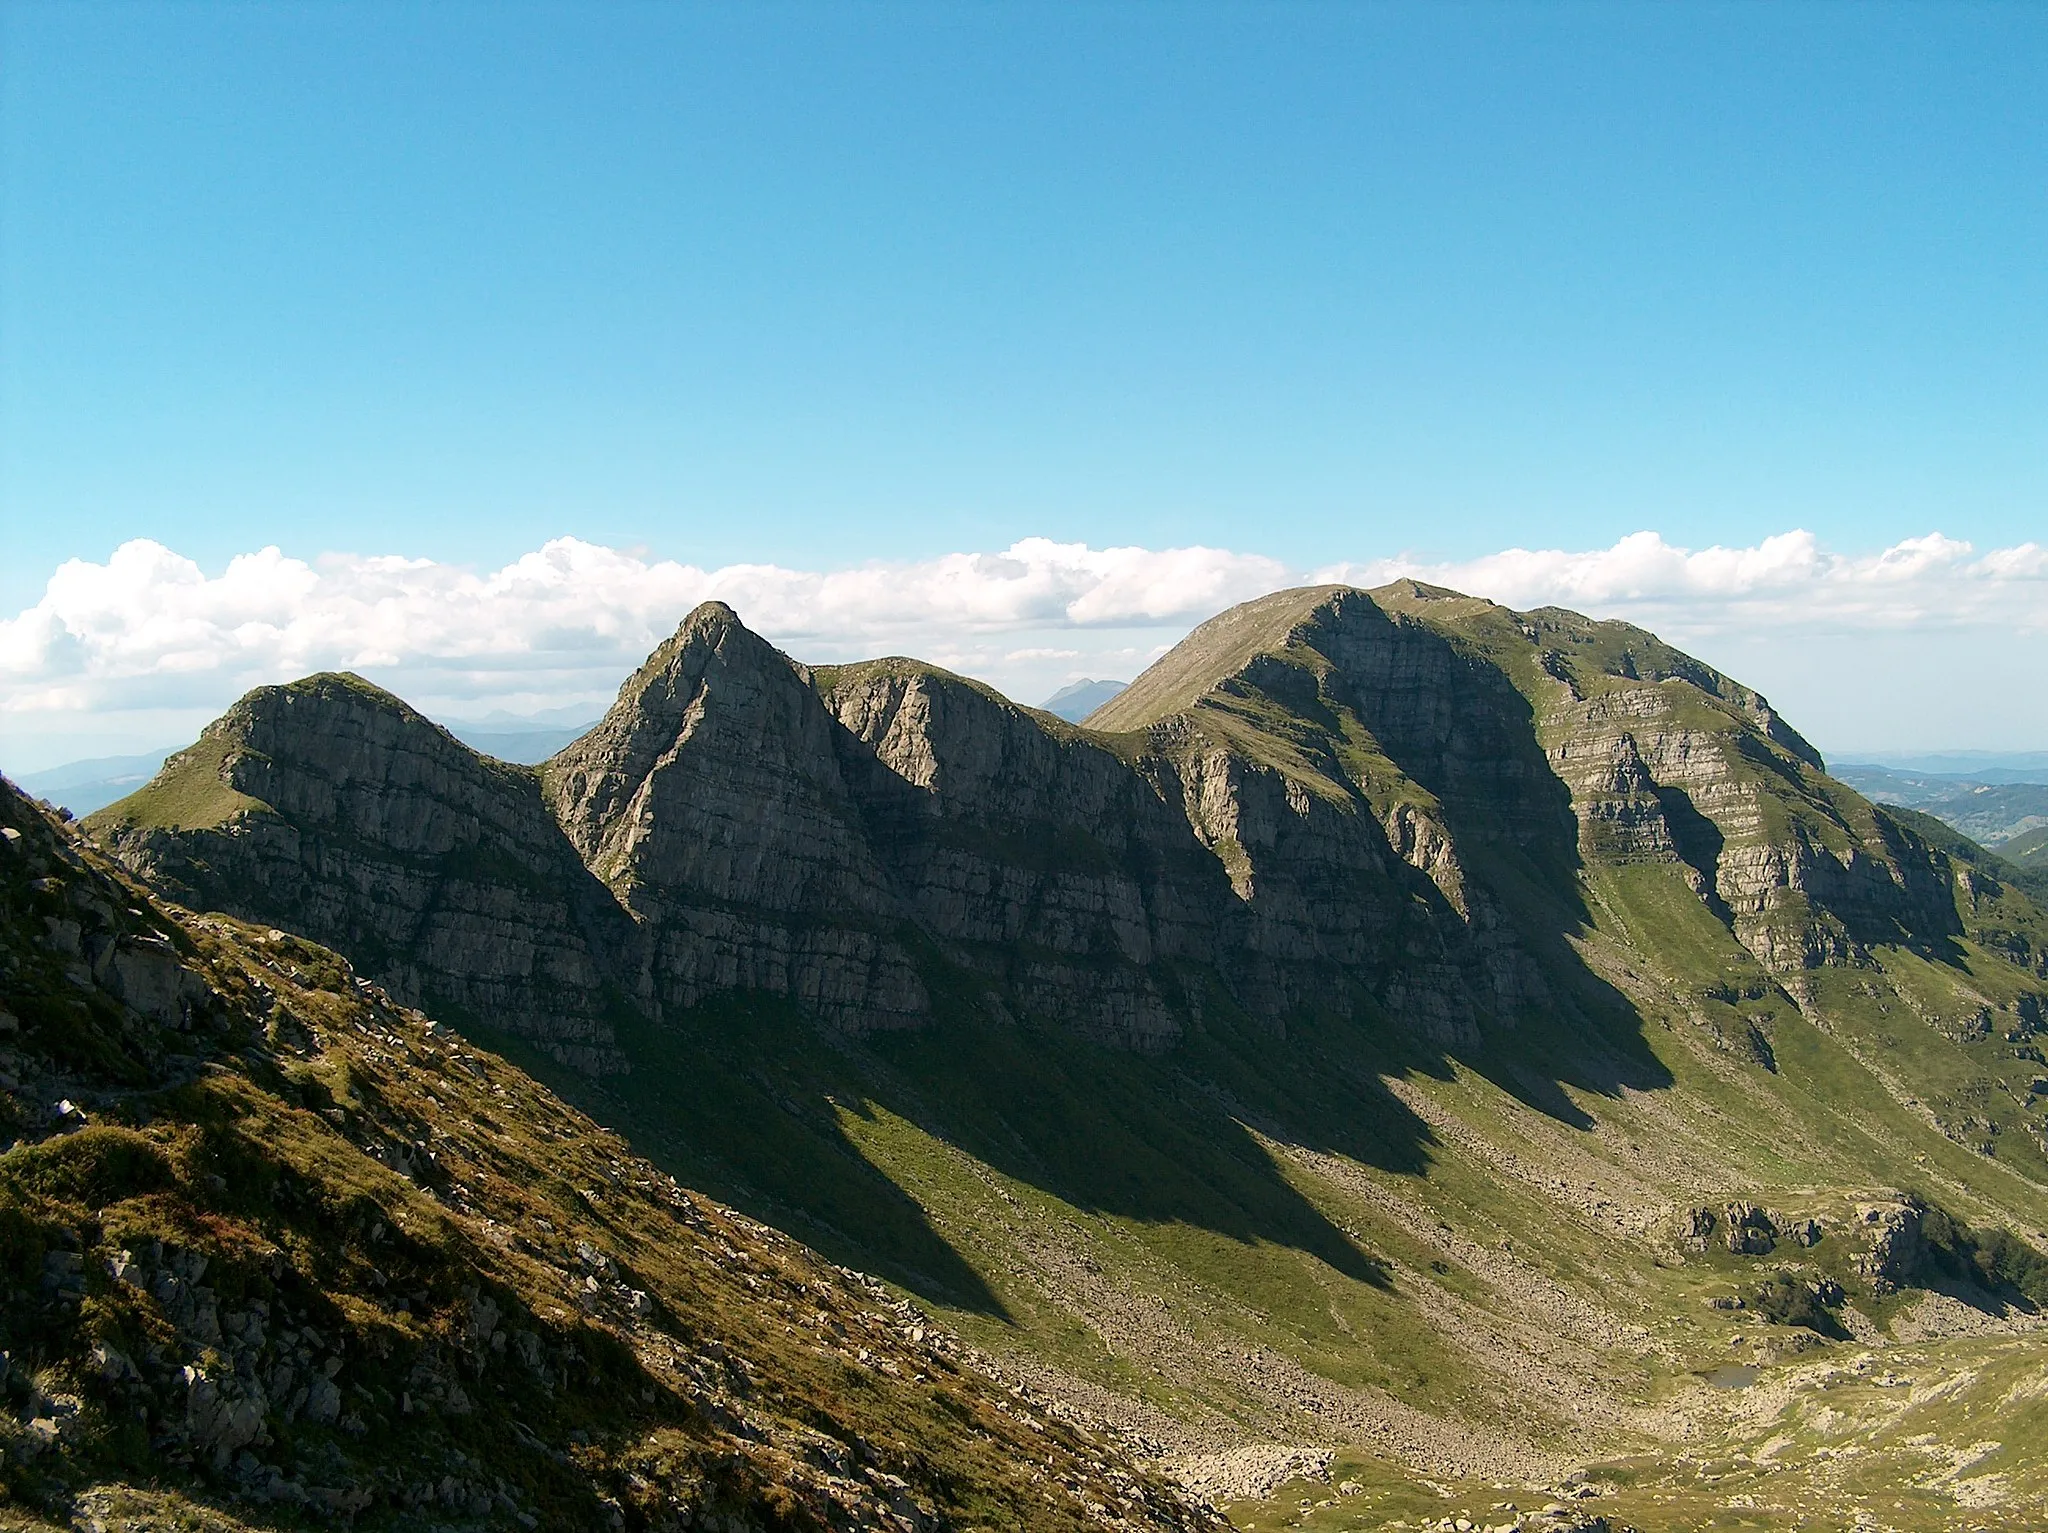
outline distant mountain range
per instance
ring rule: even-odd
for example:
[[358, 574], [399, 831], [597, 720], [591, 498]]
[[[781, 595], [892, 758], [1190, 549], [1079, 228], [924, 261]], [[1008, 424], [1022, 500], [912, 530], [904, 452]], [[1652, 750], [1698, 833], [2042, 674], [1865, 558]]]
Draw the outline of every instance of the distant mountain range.
[[[653, 1175], [619, 1146], [609, 1172], [569, 1171], [543, 1227], [457, 1167], [575, 1126], [500, 1072], [512, 1060], [676, 1178], [911, 1296], [1019, 1390], [1010, 1423], [1093, 1422], [1145, 1460], [1095, 1522], [1170, 1523], [1143, 1474], [1164, 1469], [1259, 1527], [1671, 1528], [1810, 1519], [1927, 1530], [2048, 1520], [2048, 1390], [2037, 1327], [2048, 1296], [2048, 921], [2010, 864], [1920, 811], [1876, 803], [1839, 778], [1764, 697], [1638, 628], [1549, 608], [1523, 612], [1410, 581], [1282, 592], [1220, 614], [1076, 724], [914, 659], [804, 666], [714, 603], [697, 609], [626, 683], [606, 717], [537, 768], [491, 758], [360, 677], [330, 674], [252, 692], [82, 832], [150, 896], [209, 916], [233, 960], [274, 965], [227, 1057], [267, 1094], [245, 1137], [347, 1129], [507, 1252], [532, 1249], [583, 1282], [557, 1313], [588, 1313], [658, 1361], [676, 1348], [630, 1323], [635, 1291], [659, 1318], [688, 1288], [630, 1276], [667, 1259], [637, 1210]], [[1082, 1472], [1058, 1450], [967, 1455], [987, 1400], [765, 1286], [776, 1307], [745, 1342], [771, 1371], [718, 1374], [778, 1413], [749, 1442], [801, 1407], [819, 1427], [809, 1462], [851, 1472], [841, 1422], [862, 1410], [864, 1442], [914, 1442], [944, 1416], [921, 1496], [944, 1479], [959, 1526], [1051, 1526], [1023, 1510]], [[393, 1340], [462, 1358], [461, 1279], [403, 1281], [437, 1322]], [[467, 1036], [452, 1059], [341, 1004], [385, 993]], [[376, 1361], [362, 1405], [386, 1433], [406, 1402], [438, 1433], [451, 1407]], [[369, 1234], [339, 1214], [325, 1271], [390, 1275]], [[22, 1354], [104, 1371], [93, 1338], [41, 1321]], [[784, 1403], [775, 1371], [814, 1347], [839, 1389]], [[555, 1465], [593, 1475], [635, 1437], [582, 1428]], [[78, 929], [44, 879], [23, 954]], [[114, 1173], [24, 1164], [22, 1198]], [[649, 1496], [678, 1477], [629, 1455], [615, 1495]], [[43, 1016], [97, 972], [82, 946], [75, 976], [51, 959]], [[511, 1297], [546, 1316], [558, 1278], [527, 1266]], [[864, 1382], [883, 1362], [934, 1384], [929, 1398]], [[749, 1309], [690, 1312], [719, 1335]]]
[[166, 749], [133, 755], [90, 758], [23, 775], [16, 780], [22, 789], [82, 817], [129, 794], [149, 780], [171, 752]]
[[1093, 712], [1125, 689], [1128, 683], [1114, 680], [1082, 680], [1064, 686], [1041, 705], [1047, 711], [1075, 723], [1082, 722]]
[[477, 723], [453, 721], [447, 725], [451, 733], [478, 751], [501, 760], [523, 765], [537, 765], [567, 746], [596, 725], [593, 718], [569, 725], [550, 723], [516, 727], [497, 721]]
[[2048, 783], [2048, 752], [1972, 751], [1924, 753], [1842, 752], [1842, 758], [1915, 777], [1944, 777], [1994, 784], [2025, 782]]
[[1986, 847], [2005, 853], [2009, 844], [2048, 828], [2048, 771], [2031, 780], [2020, 779], [2021, 767], [1988, 770], [1977, 776], [1936, 773], [1870, 764], [1837, 762], [1834, 774], [1874, 799], [1918, 809], [1945, 822]]

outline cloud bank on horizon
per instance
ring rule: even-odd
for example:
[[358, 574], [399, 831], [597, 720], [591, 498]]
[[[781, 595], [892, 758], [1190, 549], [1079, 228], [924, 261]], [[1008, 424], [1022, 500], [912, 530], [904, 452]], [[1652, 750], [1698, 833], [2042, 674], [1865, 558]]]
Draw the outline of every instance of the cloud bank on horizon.
[[[1830, 551], [1802, 530], [1742, 548], [1684, 549], [1647, 530], [1591, 551], [1513, 549], [1458, 563], [1400, 557], [1300, 571], [1258, 554], [1198, 546], [1153, 550], [1024, 539], [1003, 550], [821, 572], [743, 563], [710, 570], [562, 537], [490, 573], [414, 558], [328, 554], [308, 562], [271, 547], [236, 557], [217, 576], [153, 540], [126, 542], [103, 564], [71, 559], [52, 574], [41, 600], [0, 626], [0, 763], [18, 772], [98, 749], [137, 749], [185, 738], [247, 688], [328, 668], [360, 671], [441, 718], [584, 705], [594, 717], [623, 677], [699, 602], [717, 598], [798, 658], [826, 662], [903, 651], [975, 676], [1028, 703], [1081, 676], [1129, 678], [1200, 620], [1233, 603], [1295, 582], [1370, 585], [1409, 576], [1524, 608], [1552, 604], [1648, 625], [1775, 697], [1788, 716], [1825, 739], [1892, 748], [2048, 746], [2040, 677], [2048, 657], [2048, 546], [2033, 542], [1984, 552], [1936, 532], [1865, 556]], [[1902, 707], [1941, 736], [1895, 728]]]

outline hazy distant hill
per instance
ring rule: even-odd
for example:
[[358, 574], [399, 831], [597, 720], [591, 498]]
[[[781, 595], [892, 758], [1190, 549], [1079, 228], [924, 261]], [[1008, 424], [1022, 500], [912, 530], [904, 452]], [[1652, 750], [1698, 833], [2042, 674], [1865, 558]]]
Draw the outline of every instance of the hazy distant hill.
[[1499, 1525], [1506, 1500], [1560, 1509], [1507, 1519], [1523, 1527], [1716, 1526], [1732, 1506], [1762, 1525], [2041, 1526], [2048, 1504], [2048, 1362], [2035, 1329], [2048, 1296], [2048, 918], [1998, 863], [1948, 827], [1861, 796], [1757, 693], [1632, 625], [1499, 606], [1411, 582], [1281, 592], [1218, 615], [1076, 727], [913, 659], [801, 667], [715, 603], [697, 609], [625, 684], [604, 720], [536, 769], [485, 758], [378, 687], [336, 674], [252, 692], [88, 831], [171, 899], [322, 940], [379, 983], [526, 1066], [681, 1179], [921, 1298], [1019, 1379], [1122, 1431], [1261, 1526]]
[[22, 774], [16, 782], [32, 795], [58, 805], [82, 817], [130, 793], [152, 778], [170, 751], [164, 750], [134, 755], [83, 759], [34, 773]]
[[497, 726], [457, 723], [448, 725], [451, 733], [478, 751], [504, 761], [525, 765], [535, 765], [555, 754], [594, 726], [594, 720], [571, 726], [542, 726], [510, 730]]
[[2048, 782], [2048, 752], [1967, 750], [1929, 753], [1844, 753], [1858, 760], [1905, 775], [1946, 777], [1993, 784], [2024, 782]]
[[1081, 680], [1062, 688], [1043, 704], [1044, 710], [1078, 724], [1093, 711], [1125, 689], [1127, 683], [1114, 680]]
[[2048, 827], [2048, 773], [2033, 781], [2016, 781], [2006, 768], [1999, 780], [1911, 771], [1869, 764], [1836, 763], [1835, 775], [1877, 800], [1919, 809], [1949, 824], [1983, 845], [1996, 848], [2014, 839]]

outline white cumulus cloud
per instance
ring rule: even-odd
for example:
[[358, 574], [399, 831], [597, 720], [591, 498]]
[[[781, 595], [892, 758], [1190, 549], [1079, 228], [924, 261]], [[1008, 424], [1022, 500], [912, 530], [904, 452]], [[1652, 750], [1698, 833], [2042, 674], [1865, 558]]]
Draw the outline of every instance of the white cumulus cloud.
[[[1918, 663], [1927, 673], [1922, 724], [1946, 717], [1947, 743], [1992, 743], [1995, 728], [1962, 740], [1970, 688], [1943, 683], [1937, 654], [1991, 677], [1975, 707], [2003, 708], [1998, 728], [2030, 745], [2048, 745], [2039, 678], [2048, 627], [2048, 548], [2035, 542], [1984, 552], [1936, 532], [1866, 555], [1835, 552], [1798, 530], [1747, 547], [1687, 549], [1646, 530], [1594, 551], [1512, 549], [1455, 564], [1398, 557], [1300, 571], [1258, 554], [1197, 546], [1158, 550], [1024, 539], [1005, 549], [817, 572], [751, 563], [708, 569], [561, 537], [494, 571], [394, 556], [323, 555], [309, 561], [271, 547], [236, 557], [215, 574], [153, 540], [127, 542], [102, 563], [70, 560], [53, 573], [40, 600], [0, 626], [0, 760], [16, 771], [102, 749], [176, 743], [249, 687], [324, 669], [357, 669], [444, 718], [569, 706], [600, 712], [618, 683], [699, 601], [724, 599], [753, 627], [801, 658], [822, 661], [907, 652], [982, 678], [1031, 703], [1080, 676], [1130, 678], [1201, 619], [1239, 600], [1308, 580], [1374, 585], [1406, 575], [1526, 608], [1550, 603], [1646, 623], [1829, 725], [1853, 734], [1880, 655], [1893, 692]], [[1830, 688], [1808, 685], [1823, 659], [1836, 671]]]
[[1610, 548], [1586, 551], [1511, 549], [1461, 563], [1433, 563], [1404, 558], [1331, 566], [1316, 578], [1372, 586], [1403, 576], [1420, 579], [1523, 608], [1555, 604], [1602, 616], [1675, 624], [1685, 632], [1700, 633], [1765, 624], [1780, 627], [1893, 630], [1926, 626], [1998, 626], [2037, 632], [2048, 626], [2048, 546], [2031, 542], [1979, 555], [1970, 543], [1934, 533], [1900, 542], [1873, 555], [1849, 555], [1825, 550], [1811, 533], [1798, 530], [1770, 537], [1751, 547], [1688, 549], [1672, 545], [1653, 531], [1627, 535]]
[[325, 669], [356, 669], [443, 717], [584, 703], [598, 712], [620, 680], [701, 601], [723, 599], [752, 627], [805, 659], [840, 660], [902, 650], [1018, 688], [1027, 701], [1062, 684], [1075, 661], [1111, 659], [1134, 671], [1133, 653], [1151, 654], [1209, 612], [1286, 583], [1289, 571], [1272, 558], [1208, 548], [1105, 548], [1033, 538], [999, 551], [818, 572], [750, 563], [707, 569], [561, 537], [493, 572], [394, 556], [326, 555], [309, 562], [273, 547], [236, 557], [216, 575], [154, 540], [126, 542], [104, 563], [70, 560], [53, 573], [39, 602], [0, 625], [0, 723], [12, 759], [31, 736], [105, 736], [189, 731], [249, 687]]

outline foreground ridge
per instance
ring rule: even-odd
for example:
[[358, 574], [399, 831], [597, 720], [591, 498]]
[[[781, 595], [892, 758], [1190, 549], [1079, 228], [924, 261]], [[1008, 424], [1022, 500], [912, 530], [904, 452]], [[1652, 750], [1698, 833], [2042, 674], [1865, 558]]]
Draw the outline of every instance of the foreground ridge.
[[1207, 1526], [1215, 1520], [1016, 1384], [998, 1385], [942, 1326], [869, 1279], [831, 1267], [780, 1234], [690, 1193], [514, 1068], [395, 1001], [336, 954], [285, 933], [161, 906], [53, 819], [0, 782], [0, 955], [7, 1070], [0, 1102], [0, 1248], [0, 1504], [100, 1526], [238, 1526], [304, 1518], [369, 1526], [845, 1528]]

